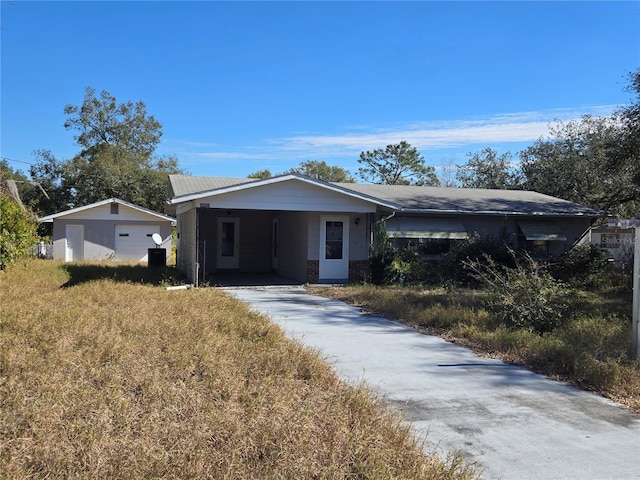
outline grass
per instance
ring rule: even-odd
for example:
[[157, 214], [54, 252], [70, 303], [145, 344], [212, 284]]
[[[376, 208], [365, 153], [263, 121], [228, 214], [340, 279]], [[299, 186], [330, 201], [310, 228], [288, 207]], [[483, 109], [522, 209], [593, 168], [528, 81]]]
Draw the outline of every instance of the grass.
[[570, 299], [572, 317], [552, 332], [541, 335], [526, 329], [506, 328], [483, 307], [484, 291], [458, 288], [427, 288], [416, 286], [398, 286], [380, 287], [366, 284], [341, 287], [314, 287], [314, 293], [332, 297], [360, 306], [366, 310], [393, 318], [424, 332], [438, 335], [471, 348], [479, 354], [501, 359], [507, 362], [519, 364], [546, 375], [601, 394], [625, 405], [636, 413], [640, 413], [640, 361], [630, 360], [631, 344], [631, 295], [627, 292], [612, 289], [598, 292], [573, 290]]
[[172, 268], [155, 271], [129, 265], [84, 264], [66, 265], [51, 261], [34, 261], [25, 265], [15, 265], [0, 274], [0, 323], [0, 477], [15, 479], [110, 478], [321, 479], [478, 479], [478, 472], [463, 463], [459, 455], [438, 456], [423, 440], [415, 438], [408, 426], [365, 386], [350, 386], [340, 381], [320, 355], [287, 338], [277, 326], [215, 288], [168, 291], [161, 286], [178, 280]]

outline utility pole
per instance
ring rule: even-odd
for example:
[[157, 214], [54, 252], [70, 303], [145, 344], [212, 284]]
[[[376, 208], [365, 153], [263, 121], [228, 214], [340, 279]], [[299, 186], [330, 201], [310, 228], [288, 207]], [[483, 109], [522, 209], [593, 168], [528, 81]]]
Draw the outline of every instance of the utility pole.
[[634, 359], [640, 358], [640, 224], [636, 223], [635, 228], [634, 264], [633, 273], [633, 312], [632, 316], [633, 332], [633, 346], [632, 355]]

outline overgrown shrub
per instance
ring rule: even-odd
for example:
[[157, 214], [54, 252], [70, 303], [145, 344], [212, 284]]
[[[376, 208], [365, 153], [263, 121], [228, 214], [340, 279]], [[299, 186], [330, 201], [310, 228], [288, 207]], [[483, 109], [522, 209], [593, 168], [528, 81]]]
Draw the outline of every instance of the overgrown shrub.
[[422, 256], [414, 248], [405, 248], [397, 251], [393, 266], [396, 276], [401, 282], [409, 284], [414, 283], [438, 283], [441, 278], [437, 262], [430, 261]]
[[397, 250], [394, 243], [387, 233], [385, 222], [380, 222], [375, 229], [375, 243], [370, 247], [369, 258], [369, 265], [370, 281], [376, 285], [383, 285], [392, 283], [396, 276], [396, 272], [393, 265], [397, 254]]
[[575, 247], [562, 255], [549, 265], [549, 269], [554, 278], [569, 284], [579, 286], [596, 286], [601, 284], [608, 278], [611, 268], [607, 254], [597, 246], [592, 244], [583, 244]]
[[34, 215], [26, 211], [16, 202], [5, 194], [0, 193], [0, 270], [20, 259], [29, 255], [31, 246], [38, 242], [37, 232], [37, 223]]
[[562, 284], [555, 279], [539, 264], [528, 255], [524, 255], [518, 262], [514, 251], [511, 255], [515, 264], [514, 268], [500, 266], [494, 259], [486, 256], [481, 260], [468, 260], [463, 263], [472, 277], [487, 287], [487, 294], [486, 307], [501, 323], [510, 328], [519, 328], [530, 329], [540, 334], [551, 331], [561, 325], [568, 310], [568, 303], [566, 299], [566, 291]]
[[515, 267], [514, 257], [511, 253], [511, 249], [505, 238], [475, 234], [464, 240], [454, 242], [449, 253], [445, 254], [439, 263], [439, 268], [443, 281], [466, 286], [473, 286], [478, 285], [478, 280], [465, 266], [466, 262], [485, 264], [490, 260], [495, 268], [502, 268], [498, 266]]

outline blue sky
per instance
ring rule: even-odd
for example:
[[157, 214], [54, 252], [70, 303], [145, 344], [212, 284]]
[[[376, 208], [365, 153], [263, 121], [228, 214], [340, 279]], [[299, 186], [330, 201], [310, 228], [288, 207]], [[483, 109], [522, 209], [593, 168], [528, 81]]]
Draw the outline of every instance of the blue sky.
[[71, 131], [64, 130], [64, 105], [81, 105], [85, 87], [109, 91], [121, 102], [142, 100], [164, 128], [158, 155], [175, 155], [184, 169], [193, 174], [241, 177], [266, 168], [278, 174], [307, 160], [319, 160], [357, 172], [359, 152], [406, 140], [419, 149], [428, 164], [438, 168], [466, 161], [466, 154], [487, 147], [515, 153], [547, 133], [549, 121], [579, 118], [582, 114], [606, 115], [632, 99], [624, 90], [627, 74], [640, 66], [640, 2], [67, 2], [1, 1], [1, 154], [13, 167], [27, 171], [35, 149], [48, 149], [59, 159], [69, 159], [79, 151]]

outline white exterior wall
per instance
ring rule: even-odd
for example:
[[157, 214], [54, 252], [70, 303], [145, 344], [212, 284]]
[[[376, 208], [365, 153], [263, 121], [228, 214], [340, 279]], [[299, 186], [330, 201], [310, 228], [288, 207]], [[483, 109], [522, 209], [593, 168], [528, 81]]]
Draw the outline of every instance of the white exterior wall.
[[[63, 217], [66, 220], [96, 220], [111, 221], [117, 218], [118, 220], [143, 223], [152, 221], [153, 215], [144, 212], [127, 206], [128, 205], [118, 204], [118, 214], [111, 214], [111, 202], [107, 204], [85, 209], [78, 212], [68, 214]], [[157, 217], [156, 223], [164, 221], [161, 217]]]
[[[369, 251], [369, 241], [367, 229], [367, 221], [366, 214], [352, 214], [348, 214], [349, 222], [349, 261], [367, 260]], [[308, 238], [309, 238], [307, 255], [310, 260], [318, 260], [320, 252], [320, 217], [326, 215], [334, 215], [334, 212], [314, 212], [309, 214], [308, 231]], [[358, 225], [355, 224], [356, 217], [360, 219]]]
[[259, 210], [290, 211], [308, 212], [306, 211], [341, 213], [356, 212], [360, 213], [375, 212], [376, 208], [375, 203], [369, 202], [307, 183], [303, 183], [296, 180], [235, 191], [219, 195], [204, 198], [194, 201], [197, 207], [207, 203], [211, 208]]

